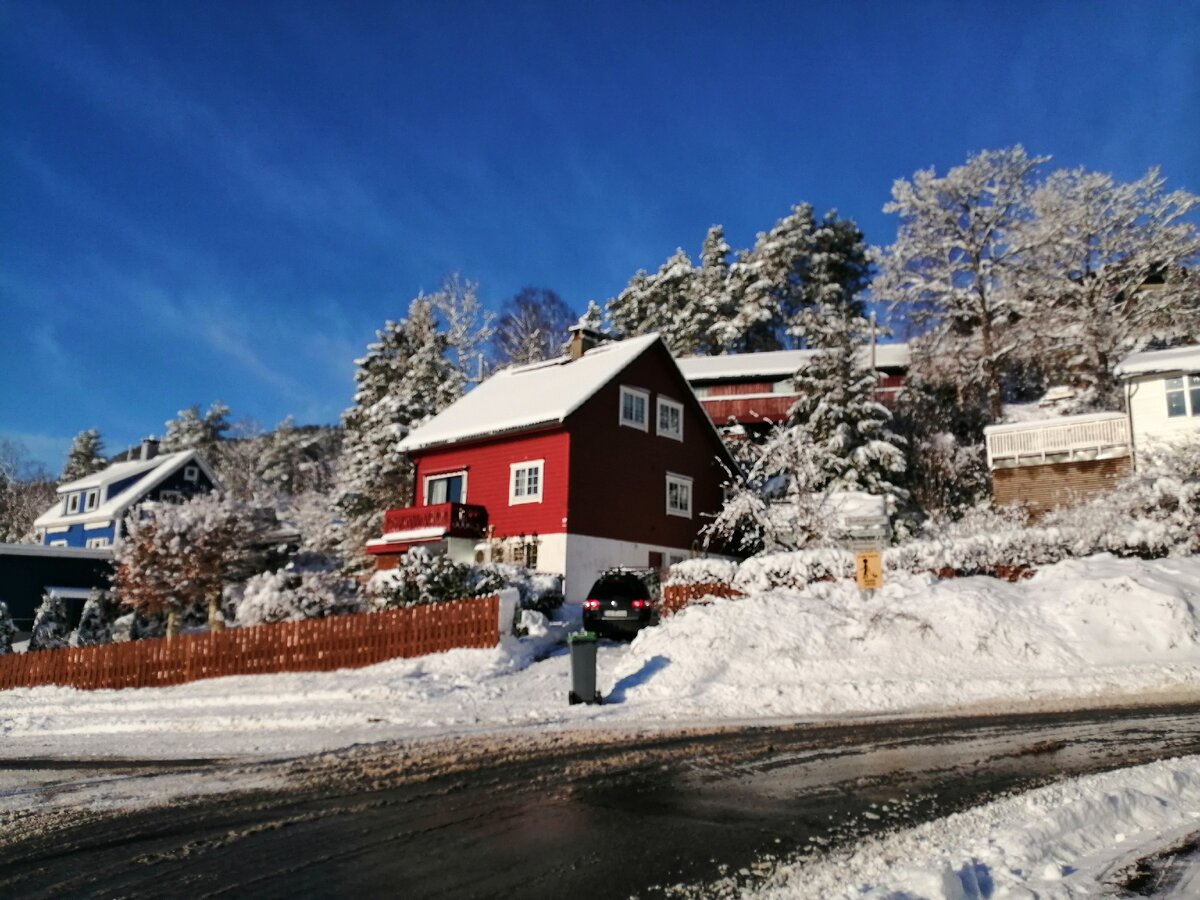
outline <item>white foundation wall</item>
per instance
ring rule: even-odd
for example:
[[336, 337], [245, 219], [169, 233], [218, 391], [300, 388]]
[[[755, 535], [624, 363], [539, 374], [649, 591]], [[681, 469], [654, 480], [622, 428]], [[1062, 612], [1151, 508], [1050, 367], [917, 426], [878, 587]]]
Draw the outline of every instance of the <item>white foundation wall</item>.
[[630, 542], [580, 535], [567, 534], [565, 544], [565, 571], [564, 595], [567, 602], [581, 604], [592, 584], [603, 570], [616, 566], [648, 567], [650, 552], [662, 553], [664, 565], [692, 556], [689, 549], [634, 542]]

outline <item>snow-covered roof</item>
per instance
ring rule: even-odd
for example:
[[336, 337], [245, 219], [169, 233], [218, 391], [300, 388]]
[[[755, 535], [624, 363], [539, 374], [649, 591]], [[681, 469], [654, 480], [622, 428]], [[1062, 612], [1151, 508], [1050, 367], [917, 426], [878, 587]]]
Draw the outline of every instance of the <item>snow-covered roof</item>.
[[1139, 352], [1125, 358], [1115, 367], [1115, 374], [1119, 377], [1127, 377], [1142, 374], [1200, 371], [1200, 345], [1196, 345], [1165, 350]]
[[[786, 350], [751, 353], [689, 357], [677, 359], [681, 370], [689, 381], [700, 381], [760, 377], [783, 377], [793, 374], [808, 363], [818, 351], [810, 350]], [[876, 368], [908, 367], [911, 355], [908, 343], [878, 344], [875, 349]], [[870, 348], [865, 346], [859, 350], [865, 363], [869, 361]]]
[[1093, 423], [1097, 422], [1127, 419], [1125, 413], [1119, 412], [1102, 412], [1067, 416], [1043, 416], [1039, 418], [986, 426], [984, 430], [985, 435], [989, 435], [1036, 430], [1040, 428], [1052, 428]]
[[576, 361], [566, 356], [552, 360], [504, 369], [482, 383], [424, 425], [412, 431], [398, 446], [407, 452], [458, 441], [521, 430], [543, 425], [560, 423], [660, 339], [656, 333], [645, 336], [601, 345], [588, 351]]
[[[61, 485], [57, 490], [59, 497], [54, 506], [37, 518], [34, 524], [37, 529], [67, 526], [78, 523], [105, 522], [119, 518], [131, 504], [188, 464], [198, 465], [218, 488], [220, 484], [215, 474], [194, 449], [155, 456], [148, 460], [137, 460], [115, 463], [96, 473]], [[68, 494], [84, 490], [101, 489], [138, 475], [143, 477], [128, 488], [109, 498], [95, 509], [84, 511], [81, 504], [80, 511], [74, 514], [63, 514], [63, 497]]]

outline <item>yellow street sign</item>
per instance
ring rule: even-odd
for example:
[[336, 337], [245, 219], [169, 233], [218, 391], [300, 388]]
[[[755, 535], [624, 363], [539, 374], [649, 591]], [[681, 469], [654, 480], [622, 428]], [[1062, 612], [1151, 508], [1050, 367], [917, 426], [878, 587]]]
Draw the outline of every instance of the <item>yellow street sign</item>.
[[876, 589], [881, 587], [883, 582], [883, 572], [880, 551], [856, 553], [855, 568], [856, 581], [859, 588], [868, 589]]

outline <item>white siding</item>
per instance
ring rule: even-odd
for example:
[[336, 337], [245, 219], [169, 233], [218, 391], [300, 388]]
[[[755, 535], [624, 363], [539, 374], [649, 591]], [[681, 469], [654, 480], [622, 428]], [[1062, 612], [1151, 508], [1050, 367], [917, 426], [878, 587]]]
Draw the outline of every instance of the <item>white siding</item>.
[[586, 598], [586, 593], [602, 571], [615, 566], [647, 567], [649, 563], [649, 553], [656, 552], [663, 554], [664, 565], [673, 557], [690, 558], [690, 551], [686, 548], [671, 547], [588, 536], [568, 534], [566, 538], [566, 575], [563, 594], [568, 603], [582, 603]]
[[1169, 417], [1167, 413], [1166, 380], [1169, 376], [1156, 374], [1131, 379], [1127, 388], [1127, 393], [1132, 420], [1135, 448], [1144, 449], [1148, 443], [1159, 440], [1170, 439], [1186, 435], [1200, 435], [1200, 416], [1193, 415]]

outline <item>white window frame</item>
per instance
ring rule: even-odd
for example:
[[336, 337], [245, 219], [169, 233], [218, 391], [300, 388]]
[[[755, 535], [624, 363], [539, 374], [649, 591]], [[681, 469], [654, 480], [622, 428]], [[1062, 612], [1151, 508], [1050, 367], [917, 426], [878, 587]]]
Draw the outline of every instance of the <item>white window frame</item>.
[[[649, 433], [649, 427], [650, 393], [646, 390], [630, 386], [622, 385], [619, 392], [619, 406], [618, 413], [620, 426], [634, 428]], [[643, 406], [643, 419], [639, 422], [634, 419], [625, 418], [625, 400], [626, 396], [641, 398]]]
[[[656, 432], [658, 436], [669, 438], [683, 442], [683, 430], [684, 408], [682, 403], [659, 395], [656, 404]], [[678, 415], [678, 432], [664, 431], [662, 427], [662, 413], [665, 408], [676, 411]]]
[[[694, 482], [692, 478], [674, 473], [668, 472], [666, 478], [665, 498], [666, 514], [689, 519], [693, 518], [694, 502]], [[686, 510], [681, 507], [672, 508], [671, 499], [671, 486], [687, 487], [687, 499]]]
[[430, 492], [431, 483], [436, 480], [461, 476], [462, 478], [462, 487], [461, 498], [458, 502], [463, 503], [467, 503], [468, 479], [468, 473], [465, 468], [458, 470], [441, 472], [425, 475], [423, 483], [423, 493], [424, 505], [428, 506], [432, 505], [430, 501]]
[[49, 542], [48, 546], [53, 547], [68, 547], [68, 541], [59, 539], [60, 540], [53, 540]]
[[109, 537], [98, 537], [96, 538], [90, 538], [86, 540], [85, 545], [86, 548], [102, 548], [107, 547], [112, 543]]
[[189, 482], [196, 483], [199, 479], [200, 470], [199, 466], [193, 465], [184, 466], [183, 475], [184, 480]]
[[77, 492], [72, 492], [67, 495], [66, 502], [66, 514], [71, 515], [78, 514], [80, 510], [82, 493]]
[[[544, 459], [528, 460], [510, 464], [509, 485], [509, 506], [533, 503], [539, 503], [543, 502], [545, 484], [544, 475]], [[527, 476], [523, 487], [527, 489], [521, 494], [517, 495], [517, 472], [536, 470], [538, 489], [536, 495], [527, 491], [528, 481]]]
[[84, 511], [90, 511], [95, 510], [99, 504], [99, 488], [87, 490], [85, 498]]

